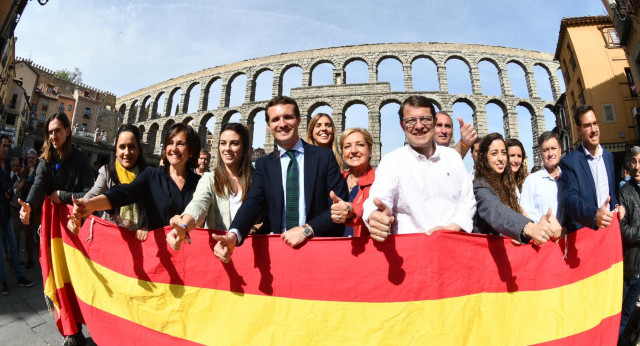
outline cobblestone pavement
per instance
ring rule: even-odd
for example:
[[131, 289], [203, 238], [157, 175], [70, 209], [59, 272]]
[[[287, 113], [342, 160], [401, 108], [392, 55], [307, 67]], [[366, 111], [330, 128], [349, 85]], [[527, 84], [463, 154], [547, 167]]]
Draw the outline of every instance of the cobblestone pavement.
[[[49, 313], [43, 292], [43, 287], [40, 266], [37, 260], [33, 268], [27, 269], [23, 268], [24, 276], [35, 283], [33, 287], [18, 287], [13, 269], [8, 264], [4, 258], [2, 259], [9, 286], [9, 295], [0, 295], [0, 345], [6, 346], [13, 345], [59, 345], [63, 344], [63, 339], [56, 326], [53, 312]], [[88, 336], [87, 326], [83, 326], [84, 335], [88, 337], [88, 345], [96, 345]]]

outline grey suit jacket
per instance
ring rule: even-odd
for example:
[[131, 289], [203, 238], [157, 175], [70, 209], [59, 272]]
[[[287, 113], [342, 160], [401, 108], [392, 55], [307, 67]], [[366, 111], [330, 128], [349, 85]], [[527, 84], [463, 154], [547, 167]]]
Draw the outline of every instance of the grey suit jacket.
[[484, 178], [473, 182], [474, 195], [475, 195], [477, 206], [474, 222], [473, 233], [496, 234], [501, 234], [520, 241], [520, 233], [528, 223], [532, 221], [523, 215], [511, 209], [501, 201], [493, 187]]

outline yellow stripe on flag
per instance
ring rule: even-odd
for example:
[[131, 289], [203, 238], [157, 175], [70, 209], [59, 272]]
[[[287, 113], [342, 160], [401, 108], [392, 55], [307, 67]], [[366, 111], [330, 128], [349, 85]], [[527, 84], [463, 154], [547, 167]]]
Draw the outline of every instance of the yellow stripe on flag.
[[[622, 291], [611, 287], [621, 280], [623, 267], [621, 262], [604, 271], [573, 284], [541, 291], [521, 291], [513, 293], [482, 293], [438, 300], [384, 303], [319, 301], [234, 293], [227, 291], [151, 282], [125, 276], [93, 262], [76, 249], [65, 244], [64, 249], [69, 271], [77, 297], [87, 304], [124, 319], [173, 336], [205, 344], [297, 344], [316, 343], [357, 344], [384, 343], [407, 344], [411, 343], [448, 344], [532, 344], [553, 340], [583, 332], [598, 325], [601, 320], [619, 313]], [[612, 290], [620, 293], [611, 295]]]

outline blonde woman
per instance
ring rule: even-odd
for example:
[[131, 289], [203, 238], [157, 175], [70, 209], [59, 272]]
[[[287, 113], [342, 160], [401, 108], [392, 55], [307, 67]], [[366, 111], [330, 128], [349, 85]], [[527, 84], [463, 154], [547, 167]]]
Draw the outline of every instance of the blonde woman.
[[312, 118], [307, 130], [307, 142], [313, 145], [324, 147], [332, 150], [341, 170], [343, 169], [343, 161], [339, 151], [337, 141], [335, 137], [335, 126], [331, 116], [325, 113], [318, 113]]

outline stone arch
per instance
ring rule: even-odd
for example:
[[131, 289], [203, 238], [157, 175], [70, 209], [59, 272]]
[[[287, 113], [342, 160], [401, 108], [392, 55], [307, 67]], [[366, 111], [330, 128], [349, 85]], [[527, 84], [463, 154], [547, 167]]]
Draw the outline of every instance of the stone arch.
[[169, 128], [175, 124], [175, 120], [173, 119], [170, 119], [166, 120], [162, 127], [161, 137], [159, 138], [160, 142], [159, 141], [160, 144], [164, 143], [164, 139], [165, 139], [168, 132]]
[[[166, 108], [166, 98], [167, 100], [166, 94], [164, 91], [160, 91], [156, 96], [153, 103], [152, 110], [150, 115], [150, 119], [155, 119], [160, 118], [164, 116], [164, 109], [162, 109], [162, 108]], [[164, 96], [164, 101], [162, 105], [159, 104], [160, 99]], [[160, 110], [159, 107], [162, 107]]]
[[410, 59], [410, 64], [412, 64], [417, 60], [422, 59], [426, 59], [430, 61], [437, 66], [438, 64], [435, 58], [434, 58], [430, 55], [421, 53], [414, 56]]
[[474, 101], [466, 97], [459, 97], [452, 102], [451, 105], [452, 106], [457, 103], [462, 103], [467, 105], [471, 108], [474, 113], [477, 111], [477, 107]]
[[[310, 66], [309, 71], [309, 82], [308, 86], [311, 86], [326, 85], [328, 84], [313, 84], [314, 82], [314, 73], [320, 65], [326, 64], [330, 64], [334, 70], [336, 67], [336, 65], [332, 60], [324, 58], [313, 62]], [[330, 79], [332, 82], [327, 85], [332, 85], [336, 84], [335, 83], [333, 79], [333, 70], [331, 73], [331, 79]]]
[[[410, 61], [412, 86], [412, 90], [431, 91], [439, 91], [440, 87], [438, 77], [438, 65], [436, 61], [432, 56], [425, 54], [419, 54], [412, 57]], [[430, 71], [432, 68], [434, 71]]]
[[127, 107], [126, 103], [122, 103], [119, 109], [119, 113], [124, 116], [126, 113]]
[[138, 118], [136, 122], [141, 122], [145, 121], [150, 118], [149, 117], [149, 112], [150, 114], [148, 102], [151, 98], [151, 97], [152, 96], [148, 95], [143, 98], [141, 105], [140, 110], [138, 113]]
[[525, 74], [529, 72], [527, 66], [521, 61], [517, 59], [513, 58], [508, 60], [507, 60], [505, 64], [507, 65], [512, 63], [517, 65], [521, 67], [523, 70]]
[[178, 86], [172, 89], [167, 96], [165, 101], [166, 103], [166, 112], [164, 116], [168, 117], [174, 115], [180, 114], [180, 108], [179, 110], [180, 100], [177, 100], [177, 105], [178, 109], [174, 112], [173, 109], [174, 99], [176, 95], [178, 92], [182, 92], [182, 88]]
[[[249, 141], [250, 142], [253, 148], [253, 139], [255, 138], [256, 134], [254, 133], [255, 129], [255, 125], [256, 119], [257, 114], [261, 112], [262, 111], [266, 111], [264, 107], [260, 106], [252, 109], [251, 110], [248, 114], [247, 120], [247, 124], [246, 124], [249, 129], [250, 138]], [[265, 129], [265, 132], [268, 132], [268, 129]], [[266, 136], [266, 133], [262, 134]], [[260, 136], [260, 133], [256, 135]]]
[[[343, 84], [357, 84], [368, 83], [371, 78], [370, 71], [371, 73], [371, 67], [369, 63], [365, 58], [361, 57], [350, 57], [345, 60], [342, 66], [342, 70], [344, 75]], [[355, 65], [360, 63], [364, 63], [364, 67], [365, 71], [362, 71], [364, 74], [364, 78], [362, 78], [365, 82], [353, 82], [352, 80], [354, 77], [349, 77], [351, 74], [347, 70], [347, 68], [352, 69], [358, 69], [359, 67]], [[359, 77], [359, 71], [355, 71], [355, 79]]]
[[[389, 82], [392, 91], [402, 92], [411, 90], [412, 87], [410, 71], [410, 66], [406, 66], [403, 61], [399, 56], [391, 54], [386, 54], [379, 57], [376, 62], [375, 68], [376, 76], [375, 80], [378, 82]], [[396, 68], [392, 65], [397, 65], [398, 62], [400, 70], [396, 72]], [[388, 67], [382, 66], [382, 64], [389, 65]], [[385, 72], [387, 69], [390, 71]]]
[[444, 59], [444, 64], [445, 64], [451, 60], [460, 60], [466, 64], [469, 69], [471, 69], [472, 64], [470, 63], [469, 59], [465, 57], [462, 55], [457, 54], [454, 54], [450, 55]]
[[[449, 56], [444, 60], [444, 64], [448, 86], [448, 92], [451, 94], [473, 94], [473, 83], [472, 66], [469, 62], [469, 60], [457, 54]], [[459, 68], [455, 68], [455, 64], [460, 64], [466, 67], [467, 71], [459, 71]], [[452, 91], [452, 86], [459, 89], [459, 90]], [[462, 83], [462, 79], [464, 79], [464, 86]]]
[[218, 81], [222, 81], [222, 79], [218, 76], [214, 76], [208, 80], [203, 91], [202, 105], [202, 109], [203, 111], [209, 109], [210, 106], [212, 110], [214, 106], [215, 106], [216, 109], [218, 105], [213, 105], [209, 105], [210, 94], [212, 91], [211, 89], [214, 84]]
[[[299, 68], [302, 72], [300, 83], [301, 87], [307, 86], [304, 81], [305, 79], [305, 73], [304, 69], [301, 64], [297, 63], [289, 63], [284, 66], [278, 75], [278, 88], [276, 94], [279, 95], [284, 95], [284, 84], [285, 80], [284, 78], [287, 73], [293, 68]], [[309, 78], [311, 72], [307, 72], [307, 78]]]
[[308, 108], [306, 125], [307, 124], [309, 124], [311, 120], [316, 109], [317, 109], [322, 106], [327, 106], [333, 108], [329, 102], [325, 101], [316, 101]]
[[[192, 96], [191, 94], [194, 88], [201, 85], [199, 81], [194, 81], [188, 85], [183, 96], [184, 101], [182, 104], [182, 114], [183, 114], [191, 113], [196, 112], [201, 110], [197, 108], [194, 110], [189, 109], [190, 100]], [[199, 98], [201, 96], [199, 95], [194, 95]]]
[[133, 100], [130, 107], [129, 108], [128, 120], [128, 124], [133, 124], [136, 120], [138, 108], [138, 100], [136, 99], [137, 100]]
[[[269, 97], [266, 99], [269, 99], [273, 93], [273, 83], [275, 79], [275, 73], [272, 68], [268, 67], [262, 67], [255, 72], [251, 81], [250, 87], [250, 91], [249, 100], [252, 102], [256, 101], [256, 96], [258, 84], [258, 80], [264, 72], [272, 72], [271, 89], [271, 93], [269, 93]], [[261, 100], [265, 100], [263, 97]]]
[[508, 111], [508, 109], [505, 103], [499, 99], [495, 98], [492, 98], [486, 101], [485, 106], [489, 104], [493, 104], [496, 105], [501, 108], [502, 111], [506, 114]]
[[192, 116], [188, 116], [186, 117], [181, 121], [183, 124], [192, 125], [191, 122], [193, 121], [195, 125], [194, 118]]
[[[230, 107], [231, 102], [232, 90], [232, 85], [237, 78], [243, 75], [246, 77], [248, 77], [248, 75], [245, 71], [236, 71], [236, 72], [232, 74], [230, 78], [228, 80], [225, 89], [225, 96], [224, 103], [225, 107]], [[246, 85], [245, 83], [245, 97], [242, 99], [246, 98]], [[239, 104], [244, 104], [244, 101]], [[246, 83], [247, 83], [248, 83], [248, 78], [247, 79]]]
[[149, 129], [143, 138], [146, 138], [145, 143], [147, 144], [148, 148], [145, 152], [151, 153], [155, 155], [159, 155], [159, 149], [160, 149], [157, 143], [159, 128], [159, 123], [155, 122], [150, 125]]
[[403, 64], [403, 60], [397, 55], [391, 54], [385, 54], [377, 58], [375, 65], [376, 69], [377, 70], [382, 62], [383, 61], [387, 59], [390, 59], [398, 61], [401, 65]]
[[352, 106], [361, 105], [365, 107], [367, 111], [367, 117], [365, 122], [367, 126], [357, 126], [362, 127], [369, 128], [369, 117], [371, 113], [371, 107], [367, 101], [360, 97], [357, 97], [347, 101], [342, 108], [341, 116], [334, 116], [334, 122], [338, 133], [335, 135], [337, 139], [347, 126], [347, 112]]
[[229, 121], [232, 116], [237, 113], [242, 114], [236, 109], [230, 109], [232, 110], [228, 110], [221, 118], [220, 125], [220, 127], [224, 127]]

